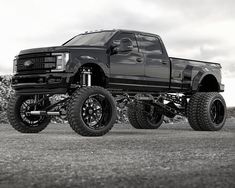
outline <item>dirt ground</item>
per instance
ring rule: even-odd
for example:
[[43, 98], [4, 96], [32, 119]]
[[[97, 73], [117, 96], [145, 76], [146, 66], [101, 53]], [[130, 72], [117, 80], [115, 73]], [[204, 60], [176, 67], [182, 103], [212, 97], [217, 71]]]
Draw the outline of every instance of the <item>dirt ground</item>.
[[134, 129], [129, 125], [116, 125], [106, 136], [92, 138], [80, 136], [73, 132], [68, 124], [51, 124], [42, 132], [38, 134], [22, 134], [17, 132], [7, 124], [0, 125], [0, 188], [13, 187], [17, 188], [38, 187], [134, 187], [221, 187], [235, 187], [235, 120], [228, 120], [224, 128], [218, 132], [197, 132], [192, 130], [187, 123], [175, 124], [163, 124], [161, 128], [157, 130], [138, 130]]

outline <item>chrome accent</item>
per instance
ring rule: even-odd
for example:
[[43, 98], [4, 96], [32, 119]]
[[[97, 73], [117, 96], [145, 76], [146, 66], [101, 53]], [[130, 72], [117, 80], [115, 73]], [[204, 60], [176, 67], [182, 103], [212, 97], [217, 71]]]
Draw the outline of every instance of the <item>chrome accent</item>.
[[91, 84], [91, 74], [92, 74], [90, 69], [85, 69], [85, 67], [82, 71], [82, 85], [85, 86], [89, 86], [90, 88]]

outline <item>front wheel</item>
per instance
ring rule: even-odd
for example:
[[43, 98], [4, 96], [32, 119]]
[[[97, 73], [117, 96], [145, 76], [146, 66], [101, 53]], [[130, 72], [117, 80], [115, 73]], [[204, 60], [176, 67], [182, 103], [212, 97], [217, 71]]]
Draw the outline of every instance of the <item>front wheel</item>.
[[107, 133], [113, 126], [116, 120], [117, 116], [116, 107], [115, 102], [112, 96], [108, 91], [103, 88], [96, 86], [92, 86], [90, 87], [86, 87], [79, 89], [74, 92], [68, 105], [67, 115], [69, 123], [72, 129], [77, 133], [83, 136], [101, 136]]
[[13, 128], [20, 132], [25, 133], [37, 133], [45, 129], [50, 122], [50, 117], [46, 116], [39, 116], [29, 115], [27, 112], [34, 110], [41, 110], [46, 107], [50, 105], [50, 101], [47, 99], [37, 104], [37, 99], [36, 101], [35, 96], [21, 96], [13, 95], [8, 104], [7, 116], [9, 121]]

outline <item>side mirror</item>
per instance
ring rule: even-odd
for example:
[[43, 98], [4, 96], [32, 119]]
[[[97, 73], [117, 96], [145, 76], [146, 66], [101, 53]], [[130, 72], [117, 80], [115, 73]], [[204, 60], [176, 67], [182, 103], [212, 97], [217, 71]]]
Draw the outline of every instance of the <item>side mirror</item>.
[[120, 52], [129, 52], [133, 50], [133, 45], [132, 41], [128, 38], [122, 38], [120, 41], [120, 43], [118, 47], [117, 46], [117, 51]]

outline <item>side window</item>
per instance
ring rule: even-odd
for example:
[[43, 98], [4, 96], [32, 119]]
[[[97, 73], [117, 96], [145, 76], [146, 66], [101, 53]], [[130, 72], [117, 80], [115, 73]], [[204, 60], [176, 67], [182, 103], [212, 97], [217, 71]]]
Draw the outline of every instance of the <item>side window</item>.
[[147, 53], [153, 53], [162, 54], [162, 50], [160, 42], [158, 38], [157, 37], [142, 35], [140, 35], [140, 39], [139, 44], [140, 42], [140, 48], [142, 52]]
[[120, 40], [123, 38], [128, 38], [132, 41], [133, 45], [133, 49], [134, 51], [138, 51], [138, 48], [136, 38], [134, 34], [128, 33], [120, 33], [120, 34], [116, 36], [113, 40], [113, 44], [119, 45], [120, 44]]

